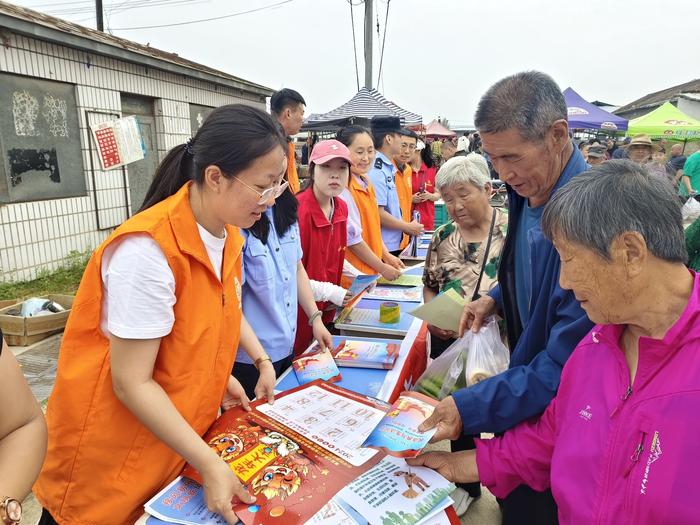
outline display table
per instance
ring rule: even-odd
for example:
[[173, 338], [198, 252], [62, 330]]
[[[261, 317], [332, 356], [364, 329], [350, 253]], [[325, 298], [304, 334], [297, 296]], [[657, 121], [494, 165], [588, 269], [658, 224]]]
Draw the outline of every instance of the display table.
[[[400, 344], [400, 352], [393, 370], [340, 367], [342, 379], [336, 384], [350, 390], [391, 403], [396, 400], [402, 391], [411, 389], [415, 382], [426, 369], [428, 357], [428, 352], [426, 343], [427, 333], [427, 328], [419, 319], [415, 319], [405, 337], [400, 343], [394, 339], [371, 337], [352, 337], [352, 339]], [[280, 376], [277, 383], [276, 391], [281, 392], [299, 386], [296, 376], [291, 368]], [[349, 337], [343, 336], [334, 336], [334, 346]]]

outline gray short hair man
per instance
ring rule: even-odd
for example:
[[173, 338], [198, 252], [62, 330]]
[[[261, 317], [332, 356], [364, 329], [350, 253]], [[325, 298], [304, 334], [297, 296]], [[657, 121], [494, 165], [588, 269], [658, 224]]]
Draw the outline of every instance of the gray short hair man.
[[[488, 295], [466, 305], [462, 316], [460, 331], [470, 328], [477, 332], [488, 316], [499, 314], [505, 319], [511, 358], [509, 370], [456, 393], [442, 400], [422, 430], [440, 423], [435, 439], [455, 439], [461, 435], [477, 435], [482, 432], [502, 432], [533, 416], [542, 413], [557, 392], [562, 368], [576, 345], [593, 326], [571, 292], [560, 288], [558, 281], [560, 261], [552, 243], [541, 233], [540, 220], [543, 207], [557, 191], [588, 167], [580, 152], [572, 144], [569, 135], [566, 104], [559, 86], [547, 75], [533, 70], [507, 77], [495, 83], [481, 98], [475, 116], [475, 123], [481, 138], [482, 150], [507, 186], [509, 202], [508, 234], [498, 270], [498, 284]], [[556, 506], [550, 492], [538, 493], [526, 486], [527, 480], [523, 481], [503, 502], [503, 523], [507, 525], [536, 523], [541, 524], [558, 523]], [[455, 470], [460, 468], [458, 455], [454, 460]]]

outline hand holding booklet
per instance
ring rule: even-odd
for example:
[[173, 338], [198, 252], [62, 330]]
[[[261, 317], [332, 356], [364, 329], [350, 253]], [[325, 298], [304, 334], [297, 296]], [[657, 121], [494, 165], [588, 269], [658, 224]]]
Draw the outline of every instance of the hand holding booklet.
[[[251, 505], [233, 501], [233, 509], [245, 525], [266, 525], [271, 524], [300, 525], [308, 522], [322, 524], [339, 523], [320, 519], [317, 513], [338, 517], [348, 513], [331, 511], [326, 507], [338, 492], [378, 464], [387, 453], [404, 457], [417, 455], [431, 435], [418, 433], [417, 427], [432, 407], [419, 394], [411, 393], [403, 394], [393, 406], [318, 380], [280, 394], [273, 405], [256, 400], [250, 413], [237, 406], [223, 413], [204, 436], [204, 440], [229, 466], [257, 501]], [[207, 512], [198, 472], [188, 465], [182, 475], [145, 505], [145, 510], [159, 519], [174, 523], [220, 525], [220, 517]], [[402, 488], [420, 507], [420, 512], [411, 511], [416, 518], [425, 511], [435, 509], [445, 498], [427, 486], [432, 484], [425, 474], [419, 473], [396, 482], [412, 485]], [[364, 510], [347, 500], [349, 505], [371, 523], [384, 523], [364, 514]], [[390, 506], [375, 505], [377, 511], [390, 512]], [[384, 496], [378, 491], [373, 499], [376, 503]], [[447, 484], [439, 475], [432, 473], [438, 479]]]

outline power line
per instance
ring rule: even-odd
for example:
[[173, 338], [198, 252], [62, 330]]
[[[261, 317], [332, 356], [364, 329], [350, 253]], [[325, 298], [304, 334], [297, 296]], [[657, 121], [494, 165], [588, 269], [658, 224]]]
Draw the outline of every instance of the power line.
[[380, 56], [380, 60], [379, 73], [377, 84], [379, 85], [382, 77], [382, 69], [385, 44], [387, 32], [389, 11], [390, 3], [391, 0], [387, 0], [386, 14], [385, 18], [384, 31]]
[[353, 6], [354, 5], [351, 0], [347, 0], [349, 4], [351, 17], [351, 23], [353, 40], [354, 62], [355, 60], [356, 77], [357, 87], [358, 93], [360, 89], [359, 78], [359, 72], [357, 56], [356, 45], [356, 41], [354, 21]]
[[169, 24], [156, 25], [132, 27], [118, 28], [112, 28], [113, 30], [118, 31], [133, 30], [148, 29], [169, 27], [180, 26], [217, 20], [229, 18], [261, 11], [274, 8], [293, 1], [295, 0], [285, 0], [275, 4], [241, 12], [239, 12], [221, 16], [175, 23]]

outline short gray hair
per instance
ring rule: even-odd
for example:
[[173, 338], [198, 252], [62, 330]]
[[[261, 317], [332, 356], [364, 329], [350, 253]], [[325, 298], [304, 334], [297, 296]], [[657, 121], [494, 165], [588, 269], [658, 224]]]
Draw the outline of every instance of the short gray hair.
[[479, 102], [474, 119], [475, 125], [480, 133], [498, 133], [515, 127], [526, 141], [537, 141], [543, 139], [547, 131], [555, 121], [568, 118], [567, 107], [563, 95], [555, 81], [548, 75], [535, 71], [526, 71], [504, 78], [489, 88]]
[[644, 239], [648, 249], [655, 257], [669, 262], [686, 263], [687, 258], [680, 202], [669, 181], [650, 174], [645, 167], [628, 160], [610, 160], [594, 167], [586, 173], [577, 176], [559, 190], [545, 206], [541, 221], [542, 232], [551, 240], [555, 235], [594, 251], [607, 260], [611, 260], [610, 247], [614, 239], [626, 232], [638, 232]]
[[469, 183], [480, 189], [484, 188], [485, 184], [490, 183], [490, 174], [486, 160], [481, 155], [474, 153], [464, 156], [460, 156], [454, 157], [445, 162], [436, 175], [435, 184], [436, 188], [440, 191], [445, 188], [460, 183]]

